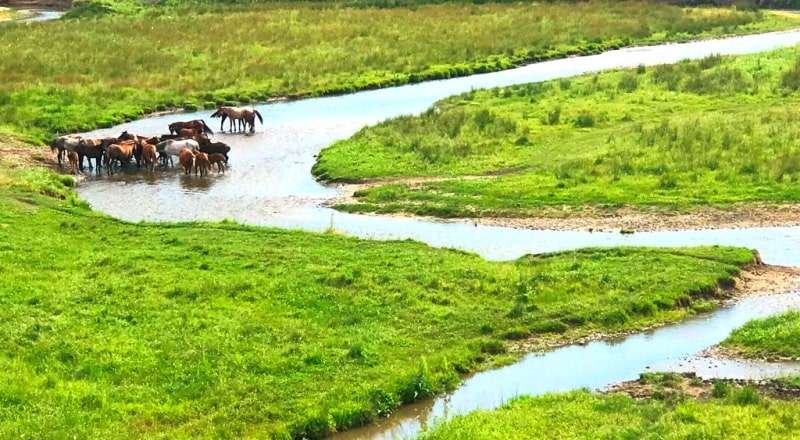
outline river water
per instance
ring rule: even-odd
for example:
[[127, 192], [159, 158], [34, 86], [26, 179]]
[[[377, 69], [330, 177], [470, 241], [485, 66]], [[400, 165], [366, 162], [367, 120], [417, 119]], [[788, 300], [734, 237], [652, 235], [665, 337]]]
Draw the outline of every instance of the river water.
[[[697, 42], [622, 49], [593, 56], [550, 61], [506, 71], [339, 96], [257, 106], [265, 119], [254, 134], [217, 133], [214, 138], [232, 145], [230, 169], [224, 174], [203, 178], [182, 175], [178, 170], [149, 173], [124, 173], [110, 177], [93, 177], [80, 184], [76, 191], [96, 209], [125, 220], [142, 221], [234, 220], [250, 224], [321, 231], [330, 227], [349, 235], [380, 240], [412, 238], [437, 247], [451, 247], [475, 252], [491, 260], [515, 259], [521, 255], [590, 246], [644, 245], [665, 246], [720, 244], [758, 248], [766, 263], [800, 266], [800, 227], [703, 230], [638, 233], [629, 235], [605, 232], [549, 231], [480, 226], [470, 223], [382, 217], [339, 213], [322, 206], [338, 195], [338, 190], [317, 184], [309, 172], [319, 151], [339, 139], [348, 138], [360, 128], [394, 116], [420, 113], [442, 98], [475, 89], [546, 80], [619, 67], [660, 64], [717, 54], [748, 54], [800, 43], [800, 32], [796, 31]], [[745, 300], [707, 316], [612, 342], [598, 342], [529, 355], [515, 365], [474, 375], [454, 392], [437, 399], [402, 408], [395, 416], [380, 423], [346, 433], [339, 438], [391, 438], [413, 435], [434, 418], [451, 416], [479, 408], [492, 408], [517, 395], [602, 387], [614, 382], [633, 379], [644, 370], [696, 370], [701, 376], [758, 377], [795, 369], [797, 365], [752, 365], [697, 358], [692, 354], [721, 340], [733, 329], [749, 319], [800, 306], [800, 295], [795, 292]], [[142, 135], [162, 134], [173, 121], [203, 118], [215, 130], [219, 128], [210, 111], [146, 118], [107, 129], [90, 132], [87, 136], [119, 135], [123, 129]]]

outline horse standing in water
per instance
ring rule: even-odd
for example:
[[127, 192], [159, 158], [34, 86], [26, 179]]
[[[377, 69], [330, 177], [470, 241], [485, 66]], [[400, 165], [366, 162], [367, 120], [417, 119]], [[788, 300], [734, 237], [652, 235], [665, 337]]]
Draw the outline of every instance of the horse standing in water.
[[199, 144], [194, 140], [189, 139], [179, 140], [173, 140], [169, 139], [161, 142], [155, 145], [157, 152], [161, 153], [165, 166], [168, 161], [174, 166], [174, 161], [172, 160], [172, 156], [179, 157], [181, 150], [185, 148], [191, 151], [199, 150]]
[[209, 134], [213, 134], [213, 131], [205, 123], [202, 119], [195, 119], [197, 120], [185, 121], [180, 121], [169, 124], [168, 127], [171, 134], [180, 134], [180, 130], [185, 129], [189, 129], [194, 130], [195, 134], [204, 133]]
[[263, 125], [262, 115], [254, 107], [244, 107], [220, 106], [215, 113], [211, 115], [212, 118], [221, 117], [220, 131], [224, 131], [224, 123], [226, 118], [230, 119], [229, 127], [231, 132], [233, 132], [235, 122], [239, 122], [239, 129], [246, 129], [248, 121], [251, 125], [251, 132], [255, 131], [254, 122], [256, 116]]
[[60, 168], [63, 167], [64, 155], [75, 151], [83, 138], [78, 135], [65, 135], [57, 138], [51, 142], [50, 146], [52, 152], [57, 152], [58, 164]]

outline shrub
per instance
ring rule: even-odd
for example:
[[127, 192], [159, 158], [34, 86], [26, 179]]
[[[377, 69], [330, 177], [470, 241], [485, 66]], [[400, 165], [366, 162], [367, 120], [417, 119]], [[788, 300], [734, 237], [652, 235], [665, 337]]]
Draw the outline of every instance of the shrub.
[[590, 112], [586, 111], [583, 111], [579, 113], [574, 122], [574, 126], [580, 128], [584, 128], [593, 127], [595, 124], [595, 119], [594, 115]]

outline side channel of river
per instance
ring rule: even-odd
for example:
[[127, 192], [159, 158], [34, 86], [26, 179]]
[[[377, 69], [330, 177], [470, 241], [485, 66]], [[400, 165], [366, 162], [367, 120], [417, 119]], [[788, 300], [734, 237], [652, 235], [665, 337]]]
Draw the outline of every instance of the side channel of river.
[[[338, 213], [322, 206], [337, 195], [337, 190], [319, 185], [309, 174], [318, 151], [339, 139], [347, 138], [362, 127], [391, 117], [422, 112], [440, 98], [475, 89], [539, 81], [618, 67], [659, 64], [716, 54], [747, 54], [800, 43], [800, 32], [795, 31], [699, 42], [630, 48], [588, 57], [565, 59], [531, 65], [508, 71], [333, 97], [258, 106], [266, 121], [253, 135], [219, 133], [213, 137], [233, 146], [229, 172], [205, 178], [184, 175], [177, 171], [135, 172], [108, 177], [92, 177], [78, 187], [78, 193], [96, 209], [125, 220], [176, 221], [230, 219], [249, 224], [321, 231], [331, 226], [348, 235], [383, 240], [412, 238], [439, 247], [451, 247], [472, 251], [492, 260], [514, 259], [522, 255], [589, 246], [642, 245], [665, 246], [725, 244], [758, 248], [766, 263], [800, 266], [800, 227], [639, 233], [633, 234], [524, 230], [402, 218], [386, 218]], [[413, 435], [433, 419], [462, 413], [478, 408], [492, 408], [517, 395], [582, 388], [601, 388], [613, 382], [632, 379], [648, 368], [660, 370], [692, 369], [702, 376], [750, 377], [776, 374], [795, 365], [764, 366], [707, 361], [693, 356], [697, 351], [721, 341], [730, 330], [749, 319], [800, 306], [800, 295], [795, 292], [744, 300], [708, 316], [612, 342], [599, 342], [530, 355], [515, 365], [474, 375], [454, 392], [440, 398], [401, 409], [400, 413], [376, 425], [342, 434], [339, 438], [392, 438]], [[144, 135], [166, 133], [169, 122], [202, 118], [215, 130], [220, 128], [207, 112], [147, 118], [107, 129], [90, 132], [87, 136], [116, 135], [125, 130]]]

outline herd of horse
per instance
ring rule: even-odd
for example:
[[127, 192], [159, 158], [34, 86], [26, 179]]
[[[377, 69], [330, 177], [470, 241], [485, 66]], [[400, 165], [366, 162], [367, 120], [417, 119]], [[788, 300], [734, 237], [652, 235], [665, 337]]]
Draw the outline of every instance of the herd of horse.
[[[187, 121], [180, 121], [169, 124], [169, 134], [146, 137], [124, 131], [119, 137], [89, 138], [78, 135], [65, 135], [57, 138], [50, 143], [51, 151], [57, 154], [59, 167], [63, 169], [65, 155], [69, 162], [71, 173], [84, 172], [84, 158], [86, 158], [89, 169], [96, 169], [99, 175], [101, 167], [105, 168], [108, 175], [113, 175], [115, 166], [122, 168], [129, 166], [131, 160], [135, 160], [137, 168], [143, 168], [152, 172], [159, 162], [165, 167], [170, 165], [174, 166], [173, 156], [177, 157], [187, 176], [193, 170], [196, 175], [204, 176], [215, 167], [220, 174], [224, 171], [229, 158], [230, 146], [222, 142], [212, 142], [208, 136], [214, 133], [202, 119]], [[231, 133], [235, 127], [246, 132], [249, 124], [251, 132], [255, 130], [255, 118], [263, 123], [263, 118], [257, 110], [251, 107], [220, 106], [211, 117], [222, 117], [220, 131], [223, 131], [224, 119], [229, 119]], [[96, 167], [91, 166], [94, 158]]]

